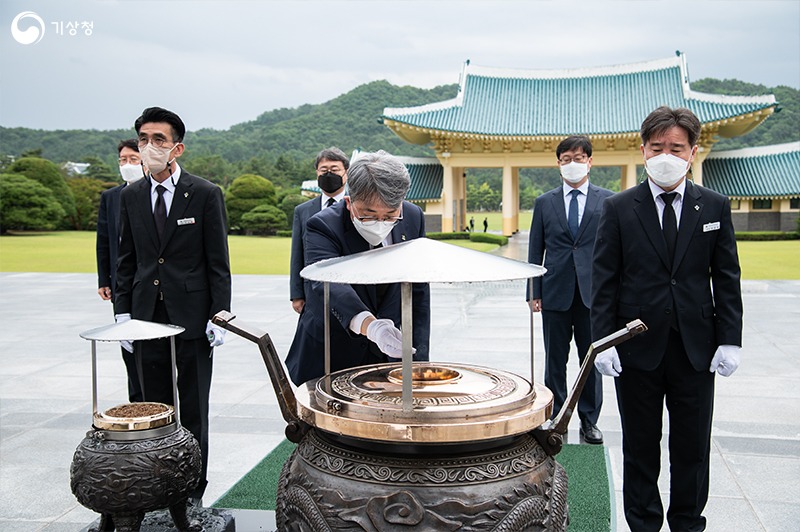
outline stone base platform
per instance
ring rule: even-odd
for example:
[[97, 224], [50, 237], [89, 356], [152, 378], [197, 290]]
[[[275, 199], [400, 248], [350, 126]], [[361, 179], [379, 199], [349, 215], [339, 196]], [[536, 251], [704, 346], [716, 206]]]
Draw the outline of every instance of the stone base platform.
[[[190, 522], [195, 521], [200, 522], [206, 532], [241, 532], [260, 531], [271, 532], [276, 530], [274, 511], [230, 509], [205, 508], [188, 508], [187, 515]], [[167, 509], [147, 513], [141, 525], [140, 532], [178, 532]], [[81, 532], [90, 532], [97, 531], [101, 523], [99, 518], [81, 530]]]

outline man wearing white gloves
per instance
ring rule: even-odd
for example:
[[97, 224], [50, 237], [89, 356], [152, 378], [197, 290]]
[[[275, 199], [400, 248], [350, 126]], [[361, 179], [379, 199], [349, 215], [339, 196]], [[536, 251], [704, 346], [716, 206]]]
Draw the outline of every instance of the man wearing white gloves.
[[[220, 310], [230, 310], [231, 284], [227, 238], [226, 210], [222, 193], [218, 186], [183, 170], [175, 161], [183, 154], [185, 127], [178, 115], [164, 108], [147, 108], [135, 123], [140, 154], [150, 173], [147, 177], [125, 188], [121, 194], [120, 212], [121, 234], [114, 303], [117, 320], [134, 319], [179, 325], [186, 330], [176, 338], [180, 423], [190, 430], [200, 445], [202, 456], [201, 480], [189, 499], [192, 504], [199, 505], [205, 488], [208, 459], [208, 420], [213, 348], [223, 343], [225, 331], [210, 323], [210, 319]], [[173, 404], [171, 370], [170, 341], [162, 339], [134, 343], [135, 354], [141, 358], [144, 400]]]
[[[348, 169], [348, 197], [308, 219], [304, 239], [304, 252], [306, 265], [330, 258], [349, 255], [425, 236], [424, 216], [420, 208], [404, 200], [410, 186], [410, 178], [403, 163], [387, 153], [381, 151], [374, 153], [364, 153]], [[349, 285], [330, 283], [331, 340], [331, 371], [359, 366], [396, 360], [402, 356], [401, 308], [400, 284], [368, 285]], [[286, 360], [287, 369], [293, 382], [298, 385], [324, 375], [324, 315], [323, 282], [311, 282], [311, 292], [306, 291], [306, 302], [299, 319], [297, 330]], [[430, 297], [428, 284], [416, 283], [412, 287], [412, 305], [414, 360], [428, 360], [430, 320]]]
[[593, 340], [600, 339], [639, 317], [649, 330], [597, 356], [595, 365], [602, 374], [614, 377], [623, 434], [623, 495], [626, 520], [632, 531], [660, 531], [664, 516], [658, 485], [663, 408], [665, 402], [669, 413], [670, 503], [666, 518], [671, 530], [697, 531], [706, 529], [706, 518], [701, 515], [708, 499], [710, 438], [712, 422], [715, 372], [727, 377], [738, 368], [742, 331], [742, 306], [738, 257], [728, 198], [687, 181], [686, 176], [697, 153], [702, 124], [689, 109], [661, 107], [650, 113], [641, 126], [642, 150], [648, 181], [605, 200], [593, 255], [591, 314]]

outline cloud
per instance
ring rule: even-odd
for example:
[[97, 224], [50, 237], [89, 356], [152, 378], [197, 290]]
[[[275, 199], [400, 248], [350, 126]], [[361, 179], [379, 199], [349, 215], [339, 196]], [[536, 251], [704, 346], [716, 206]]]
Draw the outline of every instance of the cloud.
[[[523, 69], [577, 68], [637, 62], [671, 56], [677, 48], [686, 52], [692, 80], [706, 77], [731, 78], [772, 86], [783, 84], [800, 88], [800, 2], [764, 1], [524, 1], [284, 1], [136, 1], [80, 0], [52, 4], [39, 0], [5, 0], [0, 7], [0, 56], [0, 125], [45, 128], [126, 128], [145, 106], [160, 105], [174, 109], [185, 118], [191, 130], [206, 127], [223, 128], [252, 119], [267, 110], [327, 101], [361, 84], [382, 78], [399, 85], [427, 87], [457, 82], [464, 59], [478, 65]], [[27, 47], [14, 42], [7, 31], [14, 16], [24, 10], [36, 11], [46, 20], [93, 20], [94, 30], [92, 37], [45, 35], [41, 42]]]

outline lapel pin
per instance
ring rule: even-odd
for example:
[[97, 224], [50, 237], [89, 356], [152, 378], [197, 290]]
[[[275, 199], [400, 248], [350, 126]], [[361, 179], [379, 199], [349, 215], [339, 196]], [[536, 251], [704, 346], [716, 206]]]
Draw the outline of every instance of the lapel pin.
[[188, 198], [189, 194], [188, 192], [185, 192], [184, 195], [185, 198]]
[[694, 208], [697, 212], [698, 211], [700, 210], [700, 207], [697, 205], [695, 205]]
[[406, 240], [406, 235], [404, 234], [401, 235], [401, 240], [404, 241]]

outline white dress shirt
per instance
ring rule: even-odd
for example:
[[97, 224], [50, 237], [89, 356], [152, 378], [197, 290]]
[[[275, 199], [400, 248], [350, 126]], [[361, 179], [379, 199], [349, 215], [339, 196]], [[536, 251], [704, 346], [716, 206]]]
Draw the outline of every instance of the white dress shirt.
[[569, 214], [569, 206], [573, 196], [569, 193], [573, 190], [578, 190], [582, 193], [577, 195], [578, 207], [578, 226], [580, 226], [582, 220], [587, 198], [589, 183], [588, 178], [582, 185], [575, 189], [562, 181], [562, 189], [565, 207], [565, 211], [568, 218]]
[[181, 167], [174, 161], [175, 170], [168, 179], [164, 180], [161, 184], [150, 177], [151, 187], [151, 210], [155, 211], [155, 205], [158, 195], [156, 188], [159, 184], [167, 190], [163, 193], [163, 197], [168, 217], [170, 210], [176, 187], [181, 174]]
[[[665, 204], [660, 195], [666, 192], [648, 178], [648, 183], [656, 206], [659, 223], [663, 227], [663, 215], [665, 207]], [[685, 191], [686, 183], [685, 177], [678, 186], [670, 192], [676, 192], [677, 196], [673, 199], [672, 206], [675, 214], [677, 226], [679, 229], [682, 209], [682, 199]]]

